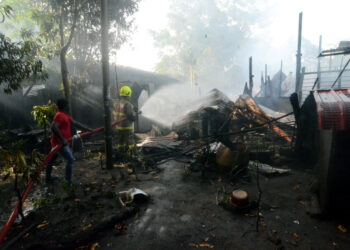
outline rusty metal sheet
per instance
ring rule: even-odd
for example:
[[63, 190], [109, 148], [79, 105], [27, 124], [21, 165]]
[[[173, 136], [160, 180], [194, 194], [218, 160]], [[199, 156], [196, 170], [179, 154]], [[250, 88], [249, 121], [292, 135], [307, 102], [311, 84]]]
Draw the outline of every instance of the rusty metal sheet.
[[332, 90], [325, 90], [313, 91], [313, 95], [316, 103], [318, 119], [318, 129], [321, 130], [329, 130], [327, 129], [336, 130], [350, 130], [350, 89], [336, 90], [330, 89]]

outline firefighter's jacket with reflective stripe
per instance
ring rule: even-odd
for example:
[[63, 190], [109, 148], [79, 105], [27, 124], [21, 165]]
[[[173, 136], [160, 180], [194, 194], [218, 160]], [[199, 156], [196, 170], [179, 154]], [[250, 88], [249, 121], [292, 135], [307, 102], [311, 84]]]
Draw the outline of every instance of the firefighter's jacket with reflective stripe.
[[121, 99], [116, 101], [115, 104], [115, 110], [114, 114], [116, 122], [117, 121], [126, 118], [126, 120], [116, 126], [117, 131], [118, 130], [128, 130], [133, 131], [134, 129], [134, 122], [136, 118], [136, 113], [135, 113], [133, 105], [130, 101], [125, 98], [121, 98]]

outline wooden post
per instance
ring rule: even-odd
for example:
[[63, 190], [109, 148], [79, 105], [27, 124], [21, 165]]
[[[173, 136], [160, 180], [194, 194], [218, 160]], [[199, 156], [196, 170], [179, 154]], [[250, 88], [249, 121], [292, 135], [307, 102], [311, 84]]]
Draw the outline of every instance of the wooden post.
[[249, 60], [249, 93], [250, 97], [252, 97], [253, 85], [253, 81], [252, 66], [252, 57], [250, 57]]
[[[300, 93], [299, 92], [301, 88], [300, 86], [301, 82], [301, 59], [302, 55], [301, 52], [302, 34], [302, 18], [303, 14], [301, 11], [299, 14], [299, 19], [298, 38], [298, 48], [296, 58], [296, 93]], [[299, 100], [301, 100], [300, 96], [299, 95]]]
[[267, 94], [267, 87], [268, 81], [267, 76], [268, 78], [267, 73], [267, 64], [265, 64], [265, 80], [264, 91], [265, 95], [264, 95], [266, 98]]
[[[317, 75], [318, 79], [317, 85], [317, 89], [320, 89], [321, 85], [321, 59], [322, 58], [318, 57]], [[322, 50], [322, 34], [319, 38], [319, 55], [321, 54]]]
[[108, 21], [108, 11], [107, 0], [101, 0], [101, 43], [102, 65], [103, 89], [104, 113], [104, 127], [105, 147], [106, 165], [109, 170], [113, 168], [112, 156], [113, 152], [112, 143], [112, 138], [111, 134], [112, 130], [111, 123], [111, 109], [110, 94], [109, 71], [109, 61], [108, 38], [108, 32], [109, 28]]
[[299, 102], [301, 105], [302, 103], [302, 93], [303, 83], [305, 71], [305, 67], [303, 67], [302, 70], [300, 78], [300, 83], [299, 88], [297, 94], [298, 94]]
[[283, 62], [281, 59], [280, 74], [279, 89], [279, 97], [281, 97], [281, 94], [282, 90], [281, 92], [282, 82], [282, 74], [283, 66]]
[[[338, 81], [338, 87], [340, 90], [342, 83], [342, 75], [341, 75]], [[344, 56], [342, 56], [340, 66], [340, 73], [342, 71], [343, 67], [343, 62]]]
[[260, 93], [261, 91], [261, 97], [265, 97], [265, 87], [264, 74], [265, 73], [261, 72], [261, 86], [260, 89], [261, 87]]
[[249, 95], [249, 90], [247, 82], [246, 81], [244, 89], [243, 94]]
[[273, 91], [270, 77], [269, 75], [267, 78], [267, 83], [269, 88], [269, 92], [268, 96], [273, 96]]

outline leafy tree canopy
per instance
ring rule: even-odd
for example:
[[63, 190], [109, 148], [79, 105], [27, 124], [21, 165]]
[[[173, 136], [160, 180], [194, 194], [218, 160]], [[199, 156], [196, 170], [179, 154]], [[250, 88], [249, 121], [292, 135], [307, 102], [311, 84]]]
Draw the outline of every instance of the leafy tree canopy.
[[[158, 73], [169, 74], [179, 79], [195, 84], [218, 83], [228, 86], [232, 86], [234, 80], [239, 80], [241, 85], [247, 77], [248, 65], [248, 57], [253, 55], [253, 66], [260, 65], [252, 70], [263, 70], [265, 62], [271, 65], [274, 59], [279, 66], [282, 55], [290, 53], [289, 61], [283, 62], [284, 68], [295, 69], [295, 62], [291, 59], [295, 56], [296, 44], [296, 39], [290, 39], [280, 51], [284, 51], [280, 55], [272, 46], [268, 36], [254, 31], [271, 26], [274, 21], [273, 15], [277, 10], [273, 9], [273, 1], [259, 0], [194, 0], [190, 1], [182, 0], [172, 0], [171, 2], [167, 28], [158, 32], [153, 32], [153, 37], [161, 58], [155, 69]], [[318, 56], [314, 52], [316, 47], [304, 39], [303, 44], [303, 56], [304, 60], [311, 56]], [[297, 30], [296, 26], [295, 35]]]
[[[21, 42], [13, 42], [7, 37], [4, 34], [0, 33], [0, 83], [3, 87], [3, 92], [10, 94], [14, 91], [20, 88], [22, 81], [31, 77], [43, 79], [48, 76], [43, 71], [43, 66], [41, 61], [37, 57], [37, 52], [39, 48], [35, 42], [29, 40]], [[8, 5], [0, 5], [0, 15], [2, 15], [2, 22], [7, 17], [11, 16], [12, 11], [12, 7]]]
[[0, 8], [0, 12], [1, 18], [0, 23], [3, 23], [5, 21], [6, 17], [10, 17], [12, 13], [12, 9], [13, 10], [11, 6], [9, 5], [2, 5]]
[[181, 0], [174, 0], [170, 9], [168, 29], [153, 33], [155, 44], [159, 49], [162, 59], [156, 67], [157, 72], [170, 74], [184, 80], [203, 82], [210, 80], [216, 81], [219, 78], [224, 81], [237, 71], [238, 67], [235, 56], [236, 52], [240, 47], [248, 38], [250, 34], [250, 25], [255, 19], [255, 9], [246, 1], [240, 0], [236, 1], [214, 0], [195, 0], [191, 1]]
[[[72, 40], [72, 45], [69, 49], [68, 54], [74, 59], [81, 63], [94, 62], [100, 58], [101, 9], [99, 0], [83, 0], [79, 1], [73, 0], [39, 0], [31, 3], [33, 10], [33, 19], [40, 25], [40, 36], [58, 50], [62, 47], [60, 43], [61, 39], [59, 31], [60, 19], [63, 10], [63, 16], [64, 40], [68, 40], [75, 17], [75, 10], [78, 14], [76, 21], [74, 34]], [[138, 9], [138, 4], [140, 0], [108, 0], [109, 10], [110, 29], [109, 38], [109, 47], [117, 49], [125, 42], [132, 31], [133, 19], [131, 17]]]

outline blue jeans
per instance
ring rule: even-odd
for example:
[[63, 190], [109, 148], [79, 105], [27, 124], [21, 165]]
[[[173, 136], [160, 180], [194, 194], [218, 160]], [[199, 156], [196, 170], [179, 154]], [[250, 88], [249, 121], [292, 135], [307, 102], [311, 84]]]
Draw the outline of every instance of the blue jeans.
[[[71, 182], [72, 180], [72, 171], [74, 159], [71, 151], [69, 147], [70, 146], [64, 146], [59, 152], [60, 155], [65, 158], [66, 162], [66, 175], [65, 177], [68, 182]], [[57, 158], [58, 154], [55, 154], [47, 165], [46, 170], [46, 181], [49, 182], [51, 177], [52, 167], [54, 163]]]

